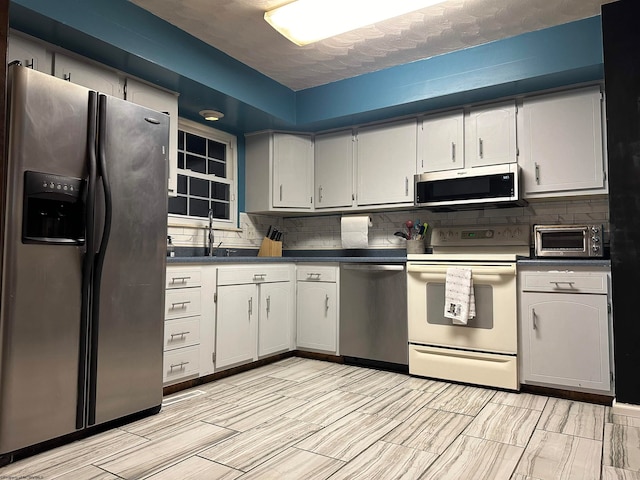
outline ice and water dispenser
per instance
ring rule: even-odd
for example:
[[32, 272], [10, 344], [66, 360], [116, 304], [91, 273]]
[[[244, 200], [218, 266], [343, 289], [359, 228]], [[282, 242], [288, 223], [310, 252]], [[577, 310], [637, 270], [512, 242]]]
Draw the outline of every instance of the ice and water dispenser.
[[23, 218], [22, 239], [23, 243], [45, 243], [75, 245], [81, 245], [85, 242], [84, 215], [84, 181], [81, 179], [37, 172], [27, 171], [24, 178]]

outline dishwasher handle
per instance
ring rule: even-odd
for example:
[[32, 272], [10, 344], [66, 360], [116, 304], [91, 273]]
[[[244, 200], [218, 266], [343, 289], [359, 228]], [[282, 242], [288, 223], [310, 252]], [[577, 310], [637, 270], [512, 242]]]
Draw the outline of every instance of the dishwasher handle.
[[404, 265], [390, 264], [344, 264], [340, 267], [346, 270], [363, 271], [367, 272], [388, 271], [404, 271]]

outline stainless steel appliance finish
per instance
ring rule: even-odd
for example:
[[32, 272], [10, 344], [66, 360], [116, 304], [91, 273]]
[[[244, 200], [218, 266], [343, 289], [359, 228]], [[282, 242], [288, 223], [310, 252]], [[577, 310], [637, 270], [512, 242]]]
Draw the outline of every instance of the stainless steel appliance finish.
[[[10, 83], [8, 157], [9, 161], [5, 219], [0, 324], [0, 460], [18, 450], [92, 426], [135, 413], [159, 410], [162, 398], [162, 347], [166, 248], [168, 116], [20, 66], [10, 66]], [[25, 178], [32, 184], [25, 190]]]
[[401, 264], [358, 264], [342, 263], [340, 269], [340, 354], [344, 356], [403, 365], [408, 365], [408, 353], [406, 284], [405, 267]]
[[424, 173], [415, 175], [414, 179], [415, 187], [415, 205], [436, 210], [454, 210], [517, 206], [526, 205], [526, 201], [522, 199], [520, 189], [520, 168], [516, 163]]
[[534, 238], [535, 256], [540, 257], [562, 257], [566, 258], [577, 257], [602, 257], [604, 248], [603, 245], [603, 224], [597, 225], [538, 225], [534, 226]]

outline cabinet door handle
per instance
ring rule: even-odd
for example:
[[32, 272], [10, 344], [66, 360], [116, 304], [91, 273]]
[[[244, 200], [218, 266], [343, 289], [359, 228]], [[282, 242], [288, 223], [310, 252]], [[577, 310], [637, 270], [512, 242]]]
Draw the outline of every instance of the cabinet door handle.
[[318, 194], [319, 203], [323, 202], [322, 201], [322, 196], [323, 188], [321, 185], [319, 188], [319, 196]]
[[451, 157], [453, 162], [455, 162], [456, 158], [456, 146], [454, 142], [452, 142], [451, 145]]
[[171, 284], [179, 283], [184, 284], [192, 277], [188, 276], [183, 276], [181, 277], [172, 277]]
[[483, 156], [483, 142], [482, 138], [479, 138], [479, 156], [482, 160]]
[[405, 177], [405, 196], [408, 196], [409, 192], [409, 182], [408, 177]]
[[172, 341], [174, 337], [178, 336], [183, 337], [190, 333], [190, 331], [182, 331], [184, 332], [175, 333], [170, 335], [171, 339]]
[[325, 296], [325, 312], [327, 312], [329, 308], [329, 297], [327, 293]]
[[185, 370], [183, 368], [191, 362], [185, 361], [184, 361], [177, 364], [174, 364], [170, 365], [170, 371], [172, 371], [175, 369]]
[[270, 296], [268, 296], [266, 300], [266, 310], [267, 316], [269, 315], [270, 311]]
[[283, 195], [283, 186], [281, 183], [279, 186], [279, 197], [280, 201], [282, 201]]
[[63, 79], [70, 82], [71, 80], [71, 74], [70, 72], [67, 74], [63, 74]]
[[28, 68], [34, 69], [34, 60], [35, 59], [31, 58], [31, 62], [27, 61], [26, 66]]
[[249, 322], [252, 314], [252, 297], [250, 297], [248, 301], [248, 308]]
[[536, 319], [537, 315], [535, 309], [532, 308], [532, 324], [533, 330], [537, 330], [537, 326]]
[[540, 169], [538, 164], [537, 162], [533, 165], [535, 165], [535, 178], [536, 184], [540, 185]]
[[[186, 304], [187, 305], [191, 303], [191, 301], [183, 301], [181, 302], [175, 302], [170, 305], [172, 305], [171, 309], [182, 308], [186, 308]], [[177, 307], [178, 306], [180, 307]]]

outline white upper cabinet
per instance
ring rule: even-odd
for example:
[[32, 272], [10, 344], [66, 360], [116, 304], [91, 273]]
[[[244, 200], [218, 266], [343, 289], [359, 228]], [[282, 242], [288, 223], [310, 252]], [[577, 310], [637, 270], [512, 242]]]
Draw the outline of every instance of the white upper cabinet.
[[314, 142], [315, 153], [314, 157], [315, 167], [315, 209], [342, 207], [352, 207], [354, 198], [353, 171], [353, 160], [354, 138], [351, 130], [333, 133], [317, 135]]
[[313, 163], [314, 153], [311, 135], [270, 132], [247, 135], [246, 140], [246, 153], [245, 157], [246, 169], [245, 183], [246, 187], [245, 199], [247, 213], [309, 211], [313, 206]]
[[516, 107], [514, 100], [507, 102], [480, 107], [470, 109], [466, 123], [465, 164], [467, 168], [472, 167], [511, 163], [517, 162]]
[[432, 172], [462, 168], [464, 164], [464, 114], [462, 110], [424, 117], [421, 121], [421, 126], [418, 132], [418, 157], [417, 172]]
[[126, 100], [136, 104], [150, 108], [160, 112], [166, 113], [170, 116], [169, 157], [168, 187], [169, 195], [173, 196], [177, 195], [177, 153], [178, 129], [178, 95], [132, 79], [127, 79], [126, 84]]
[[417, 147], [417, 123], [415, 119], [408, 121], [402, 121], [358, 129], [356, 162], [357, 174], [357, 205], [409, 204], [414, 202], [414, 175], [416, 171]]
[[46, 50], [44, 45], [23, 36], [16, 35], [12, 33], [8, 38], [7, 62], [20, 61], [22, 65], [44, 73], [52, 74], [52, 54]]
[[124, 79], [115, 72], [111, 70], [89, 63], [83, 62], [56, 52], [54, 58], [54, 75], [57, 77], [118, 98], [124, 99]]
[[275, 207], [311, 208], [313, 204], [312, 200], [313, 184], [313, 144], [310, 136], [306, 135], [286, 134], [275, 133], [273, 137], [273, 189], [272, 193], [273, 203]]
[[599, 85], [580, 89], [524, 99], [522, 108], [521, 163], [525, 197], [530, 198], [607, 193], [606, 170], [606, 158], [603, 152], [603, 103]]

